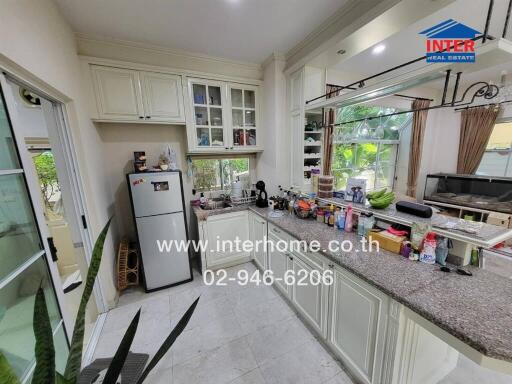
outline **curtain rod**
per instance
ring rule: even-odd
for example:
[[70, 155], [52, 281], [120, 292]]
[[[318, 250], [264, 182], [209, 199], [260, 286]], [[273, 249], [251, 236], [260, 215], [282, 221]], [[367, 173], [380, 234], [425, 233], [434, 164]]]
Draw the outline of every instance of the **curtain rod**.
[[464, 110], [472, 109], [474, 108], [492, 106], [496, 106], [504, 104], [507, 104], [512, 102], [512, 100], [504, 100], [504, 101], [493, 103], [481, 104], [472, 106], [468, 106], [461, 108], [455, 108], [454, 111], [457, 112]]
[[[448, 108], [453, 106], [450, 104], [446, 104], [444, 105], [439, 105], [403, 111], [396, 112], [377, 116], [373, 116], [333, 124], [333, 126], [339, 126], [358, 122], [379, 119], [383, 117], [387, 117], [404, 114], [418, 112], [418, 111], [433, 110], [443, 108]], [[461, 108], [455, 108], [453, 112], [458, 111], [481, 107], [491, 106], [495, 106], [503, 104], [512, 103], [512, 100], [507, 100], [501, 102], [495, 103], [481, 104], [472, 106], [468, 106]]]
[[405, 114], [410, 113], [427, 110], [431, 110], [440, 108], [445, 107], [450, 107], [450, 105], [437, 105], [435, 106], [427, 107], [415, 109], [413, 110], [401, 111], [382, 115], [376, 116], [372, 116], [364, 118], [357, 119], [333, 124], [333, 126], [339, 126], [353, 123], [358, 122], [379, 119], [383, 117], [389, 117], [391, 116]]
[[[401, 94], [396, 93], [389, 96], [392, 96], [399, 97], [414, 100], [421, 100], [434, 101], [434, 99], [427, 98], [402, 94]], [[342, 86], [334, 84], [326, 84], [326, 86], [331, 87], [337, 87], [338, 89], [329, 92], [329, 93], [333, 92], [337, 92], [344, 89], [356, 90], [357, 88], [352, 87]]]

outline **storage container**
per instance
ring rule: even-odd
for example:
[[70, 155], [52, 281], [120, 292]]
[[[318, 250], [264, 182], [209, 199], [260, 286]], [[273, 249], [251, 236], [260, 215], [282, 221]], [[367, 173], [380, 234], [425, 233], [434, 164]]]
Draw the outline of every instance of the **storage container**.
[[381, 249], [387, 250], [391, 252], [399, 254], [401, 249], [401, 243], [407, 238], [404, 236], [397, 236], [390, 233], [386, 231], [382, 231], [370, 230], [368, 233], [368, 237], [369, 241], [377, 241]]

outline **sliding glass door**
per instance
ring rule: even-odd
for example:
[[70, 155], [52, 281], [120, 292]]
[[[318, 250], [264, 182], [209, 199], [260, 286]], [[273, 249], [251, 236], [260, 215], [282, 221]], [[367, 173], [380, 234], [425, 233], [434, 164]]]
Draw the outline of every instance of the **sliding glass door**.
[[51, 277], [43, 238], [36, 219], [26, 181], [25, 173], [20, 159], [8, 114], [2, 89], [0, 100], [0, 352], [6, 359], [22, 381], [27, 381], [35, 365], [34, 354], [35, 339], [33, 329], [33, 314], [35, 294], [40, 285], [44, 288], [56, 347], [56, 362], [58, 370], [62, 371], [68, 351], [68, 344], [64, 330], [64, 324]]

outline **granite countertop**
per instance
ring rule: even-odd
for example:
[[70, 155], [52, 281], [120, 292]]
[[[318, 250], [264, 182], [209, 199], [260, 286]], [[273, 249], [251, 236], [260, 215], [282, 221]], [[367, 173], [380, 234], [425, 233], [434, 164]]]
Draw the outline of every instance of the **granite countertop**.
[[[479, 231], [476, 235], [457, 230], [447, 229], [439, 227], [448, 222], [454, 223], [459, 221], [460, 219], [434, 213], [431, 218], [424, 218], [397, 211], [394, 204], [384, 209], [375, 209], [368, 205], [349, 203], [353, 206], [354, 210], [374, 213], [375, 218], [380, 218], [409, 226], [416, 222], [422, 222], [431, 224], [434, 232], [449, 238], [472, 244], [479, 247], [490, 248], [512, 236], [512, 229], [482, 223]], [[322, 203], [333, 204], [339, 206], [347, 206], [349, 202], [339, 198], [332, 198], [328, 199], [319, 199]]]
[[[449, 273], [439, 271], [439, 267], [409, 260], [396, 254], [386, 251], [362, 251], [359, 239], [355, 233], [347, 233], [327, 226], [314, 220], [303, 220], [286, 213], [280, 218], [268, 217], [269, 209], [252, 206], [248, 208], [298, 239], [307, 241], [318, 240], [321, 247], [320, 253], [374, 286], [404, 305], [488, 357], [512, 362], [512, 280], [503, 277], [479, 268], [465, 267], [473, 272], [473, 276], [460, 276], [453, 270]], [[357, 245], [351, 253], [333, 252], [328, 250], [328, 243], [332, 240], [351, 240]], [[221, 213], [228, 211], [224, 208]]]
[[231, 212], [235, 212], [247, 210], [250, 207], [255, 205], [253, 204], [243, 204], [239, 205], [234, 205], [230, 207], [204, 210], [198, 206], [191, 206], [196, 216], [198, 221], [202, 221], [206, 220], [208, 216], [223, 214]]

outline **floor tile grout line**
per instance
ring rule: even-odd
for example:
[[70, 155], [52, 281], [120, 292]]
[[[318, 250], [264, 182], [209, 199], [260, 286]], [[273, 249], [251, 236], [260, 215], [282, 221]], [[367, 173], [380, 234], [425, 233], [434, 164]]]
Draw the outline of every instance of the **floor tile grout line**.
[[261, 364], [260, 363], [256, 363], [258, 364], [258, 368], [260, 369], [264, 366], [269, 363], [273, 360], [276, 360], [287, 354], [296, 349], [314, 341], [315, 340], [309, 340], [297, 345], [289, 350], [277, 356], [273, 357], [272, 360], [269, 360], [266, 361]]

